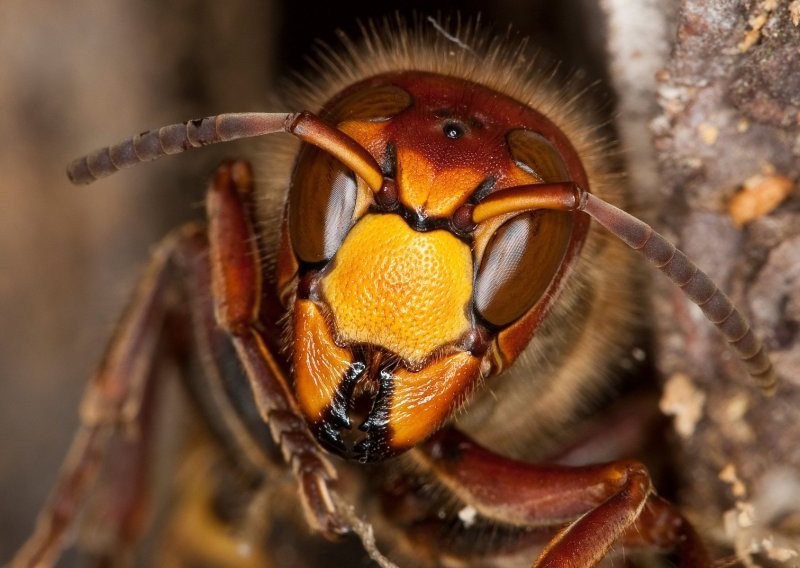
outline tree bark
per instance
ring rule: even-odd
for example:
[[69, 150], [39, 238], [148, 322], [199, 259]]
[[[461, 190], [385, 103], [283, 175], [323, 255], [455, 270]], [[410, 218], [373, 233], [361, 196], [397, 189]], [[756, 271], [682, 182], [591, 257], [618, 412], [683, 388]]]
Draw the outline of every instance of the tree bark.
[[[687, 420], [679, 432], [681, 501], [704, 533], [733, 548], [742, 562], [797, 563], [800, 546], [796, 521], [800, 512], [800, 263], [800, 196], [797, 189], [800, 161], [800, 2], [725, 0], [716, 1], [684, 0], [673, 15], [674, 7], [643, 0], [618, 6], [611, 0], [602, 1], [608, 17], [612, 76], [618, 91], [623, 145], [638, 149], [629, 165], [630, 176], [655, 225], [666, 233], [731, 296], [749, 318], [773, 358], [780, 380], [777, 396], [767, 398], [758, 391], [715, 330], [681, 292], [659, 276], [654, 277], [657, 365], [667, 387], [664, 407]], [[620, 12], [635, 7], [640, 7], [654, 29], [671, 29], [670, 46], [657, 73], [649, 77], [637, 59], [658, 60], [658, 37], [638, 35]], [[636, 182], [656, 180], [655, 186], [639, 187]], [[646, 140], [649, 125], [653, 140]], [[700, 407], [698, 415], [686, 414]]]

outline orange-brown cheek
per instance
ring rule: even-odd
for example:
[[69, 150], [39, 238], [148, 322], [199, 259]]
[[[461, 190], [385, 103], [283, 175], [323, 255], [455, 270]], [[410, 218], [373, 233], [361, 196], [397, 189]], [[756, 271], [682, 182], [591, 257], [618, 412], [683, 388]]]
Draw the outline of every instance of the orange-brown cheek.
[[466, 352], [460, 352], [438, 360], [416, 373], [405, 370], [399, 370], [394, 374], [390, 409], [388, 418], [389, 434], [388, 442], [394, 451], [400, 451], [414, 446], [425, 439], [441, 427], [443, 423], [464, 401], [479, 380], [481, 359]]
[[381, 346], [398, 355], [412, 366], [419, 365], [436, 350], [461, 338], [471, 327], [465, 311], [472, 294], [472, 257], [468, 246], [446, 231], [416, 232], [397, 215], [367, 215], [349, 233], [336, 255], [333, 267], [322, 279], [322, 292], [333, 314], [339, 341], [347, 343], [365, 343]]
[[293, 360], [295, 372], [295, 387], [297, 399], [306, 418], [313, 423], [323, 419], [325, 410], [331, 406], [336, 398], [340, 387], [352, 365], [352, 355], [348, 350], [341, 348], [335, 344], [323, 316], [313, 302], [306, 300], [299, 300], [295, 303], [294, 316], [294, 341]]

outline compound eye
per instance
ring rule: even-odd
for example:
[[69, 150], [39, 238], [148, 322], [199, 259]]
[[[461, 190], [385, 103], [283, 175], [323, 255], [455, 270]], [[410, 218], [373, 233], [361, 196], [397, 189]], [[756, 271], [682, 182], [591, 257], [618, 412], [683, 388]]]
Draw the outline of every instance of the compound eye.
[[479, 314], [491, 324], [500, 327], [508, 325], [523, 315], [534, 306], [550, 285], [558, 270], [569, 242], [572, 224], [569, 214], [554, 212], [537, 211], [516, 216], [505, 223], [495, 232], [488, 245], [477, 274], [474, 297], [475, 307]]
[[[492, 235], [482, 259], [476, 279], [474, 299], [476, 311], [490, 324], [500, 327], [507, 326], [528, 312], [543, 296], [557, 275], [570, 242], [574, 220], [572, 213], [541, 210], [518, 215], [507, 221]], [[539, 133], [522, 129], [509, 132], [506, 141], [517, 165], [544, 183], [569, 180], [568, 171], [565, 163], [557, 149]]]
[[506, 139], [512, 156], [518, 166], [527, 172], [539, 178], [542, 182], [550, 183], [570, 180], [566, 164], [559, 151], [542, 135], [534, 131], [518, 129], [508, 133]]
[[321, 115], [324, 119], [333, 124], [338, 124], [350, 120], [360, 121], [379, 122], [389, 120], [411, 106], [413, 102], [411, 95], [405, 90], [393, 85], [378, 85], [360, 89], [338, 100], [328, 108], [324, 109]]
[[[299, 153], [289, 194], [289, 232], [294, 252], [301, 261], [308, 263], [316, 263], [332, 259], [353, 223], [353, 217], [358, 196], [358, 187], [354, 174], [329, 154], [315, 147], [305, 145]], [[379, 85], [359, 89], [333, 102], [320, 113], [328, 123], [339, 125], [347, 121], [379, 122], [389, 120], [410, 106], [413, 102], [411, 96], [407, 91], [391, 85]]]
[[353, 173], [347, 169], [337, 160], [326, 154], [315, 149], [307, 149], [317, 155], [312, 159], [303, 159], [306, 152], [301, 153], [289, 197], [289, 223], [292, 246], [299, 259], [309, 263], [317, 263], [333, 257], [350, 228], [357, 198], [357, 185]]

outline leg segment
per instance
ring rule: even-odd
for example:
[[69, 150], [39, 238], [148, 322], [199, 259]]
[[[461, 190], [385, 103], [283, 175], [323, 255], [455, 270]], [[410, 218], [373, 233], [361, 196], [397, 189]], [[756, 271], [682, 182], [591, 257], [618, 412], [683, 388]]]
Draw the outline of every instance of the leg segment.
[[348, 523], [338, 514], [330, 486], [336, 478], [336, 472], [309, 432], [290, 390], [286, 372], [261, 329], [258, 318], [262, 296], [258, 241], [250, 216], [252, 193], [252, 175], [249, 165], [243, 162], [235, 162], [219, 167], [210, 188], [207, 206], [208, 213], [211, 269], [217, 324], [228, 332], [243, 366], [261, 416], [270, 426], [275, 442], [281, 447], [286, 462], [291, 465], [299, 483], [301, 500], [311, 527], [331, 537], [349, 531]]
[[546, 547], [533, 566], [538, 567], [559, 567], [568, 566], [586, 568], [596, 565], [615, 544], [643, 546], [680, 553], [684, 568], [711, 566], [711, 561], [693, 529], [673, 507], [654, 495], [646, 468], [637, 462], [622, 461], [601, 465], [578, 467], [531, 465], [501, 457], [477, 445], [464, 435], [450, 429], [440, 432], [420, 448], [417, 457], [442, 483], [464, 502], [474, 507], [481, 517], [503, 524], [534, 529], [566, 525]]
[[[98, 371], [90, 383], [81, 406], [81, 425], [75, 437], [50, 498], [38, 517], [34, 533], [12, 561], [13, 568], [52, 566], [65, 543], [68, 532], [98, 473], [114, 434], [125, 436], [124, 446], [128, 446], [129, 458], [138, 465], [126, 472], [134, 486], [145, 445], [143, 438], [143, 404], [156, 357], [158, 340], [160, 336], [167, 307], [165, 302], [168, 285], [167, 268], [183, 241], [184, 235], [176, 233], [165, 240], [155, 253], [129, 307], [125, 312]], [[122, 506], [121, 518], [127, 517], [135, 499], [131, 498], [131, 503]]]
[[[149, 389], [164, 325], [172, 308], [173, 268], [182, 273], [189, 302], [195, 343], [203, 347], [227, 335], [238, 355], [262, 419], [268, 423], [272, 436], [298, 479], [301, 499], [311, 526], [332, 537], [349, 531], [351, 523], [338, 513], [330, 483], [337, 477], [334, 469], [312, 438], [291, 394], [283, 361], [275, 354], [279, 343], [257, 319], [262, 308], [261, 271], [256, 235], [250, 217], [252, 178], [249, 167], [243, 161], [220, 166], [209, 189], [208, 204], [210, 225], [208, 234], [198, 226], [189, 226], [167, 238], [156, 251], [132, 301], [122, 319], [99, 370], [89, 386], [80, 410], [82, 421], [50, 499], [39, 516], [35, 532], [11, 563], [14, 568], [51, 566], [57, 560], [70, 529], [113, 444], [127, 450], [126, 458], [136, 465], [113, 485], [137, 488], [145, 451], [144, 400]], [[121, 526], [141, 515], [139, 494], [127, 496], [116, 519]], [[220, 368], [217, 351], [212, 349], [203, 365], [206, 371]], [[125, 435], [133, 442], [129, 448], [113, 437]], [[213, 298], [214, 316], [210, 316], [208, 298]], [[139, 535], [129, 535], [130, 543]]]
[[682, 568], [704, 567], [713, 565], [699, 536], [694, 529], [675, 507], [663, 499], [655, 495], [651, 495], [635, 524], [628, 528], [622, 539], [622, 544], [637, 547], [651, 546], [666, 551], [674, 550], [680, 554]]

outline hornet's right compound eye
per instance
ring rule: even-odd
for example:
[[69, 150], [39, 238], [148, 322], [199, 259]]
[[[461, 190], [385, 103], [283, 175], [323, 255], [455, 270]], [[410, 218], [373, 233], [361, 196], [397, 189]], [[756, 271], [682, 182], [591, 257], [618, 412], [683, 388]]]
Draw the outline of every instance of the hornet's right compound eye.
[[[322, 149], [309, 145], [303, 148], [298, 156], [289, 195], [289, 225], [292, 247], [300, 261], [313, 264], [329, 260], [333, 257], [355, 221], [358, 196], [358, 187], [356, 176], [335, 157]], [[375, 127], [375, 123], [386, 123], [412, 104], [411, 96], [402, 89], [389, 85], [381, 85], [358, 90], [335, 102], [321, 112], [321, 116], [327, 123], [332, 124], [357, 137], [362, 130], [368, 130]], [[376, 195], [384, 197], [379, 190]]]

